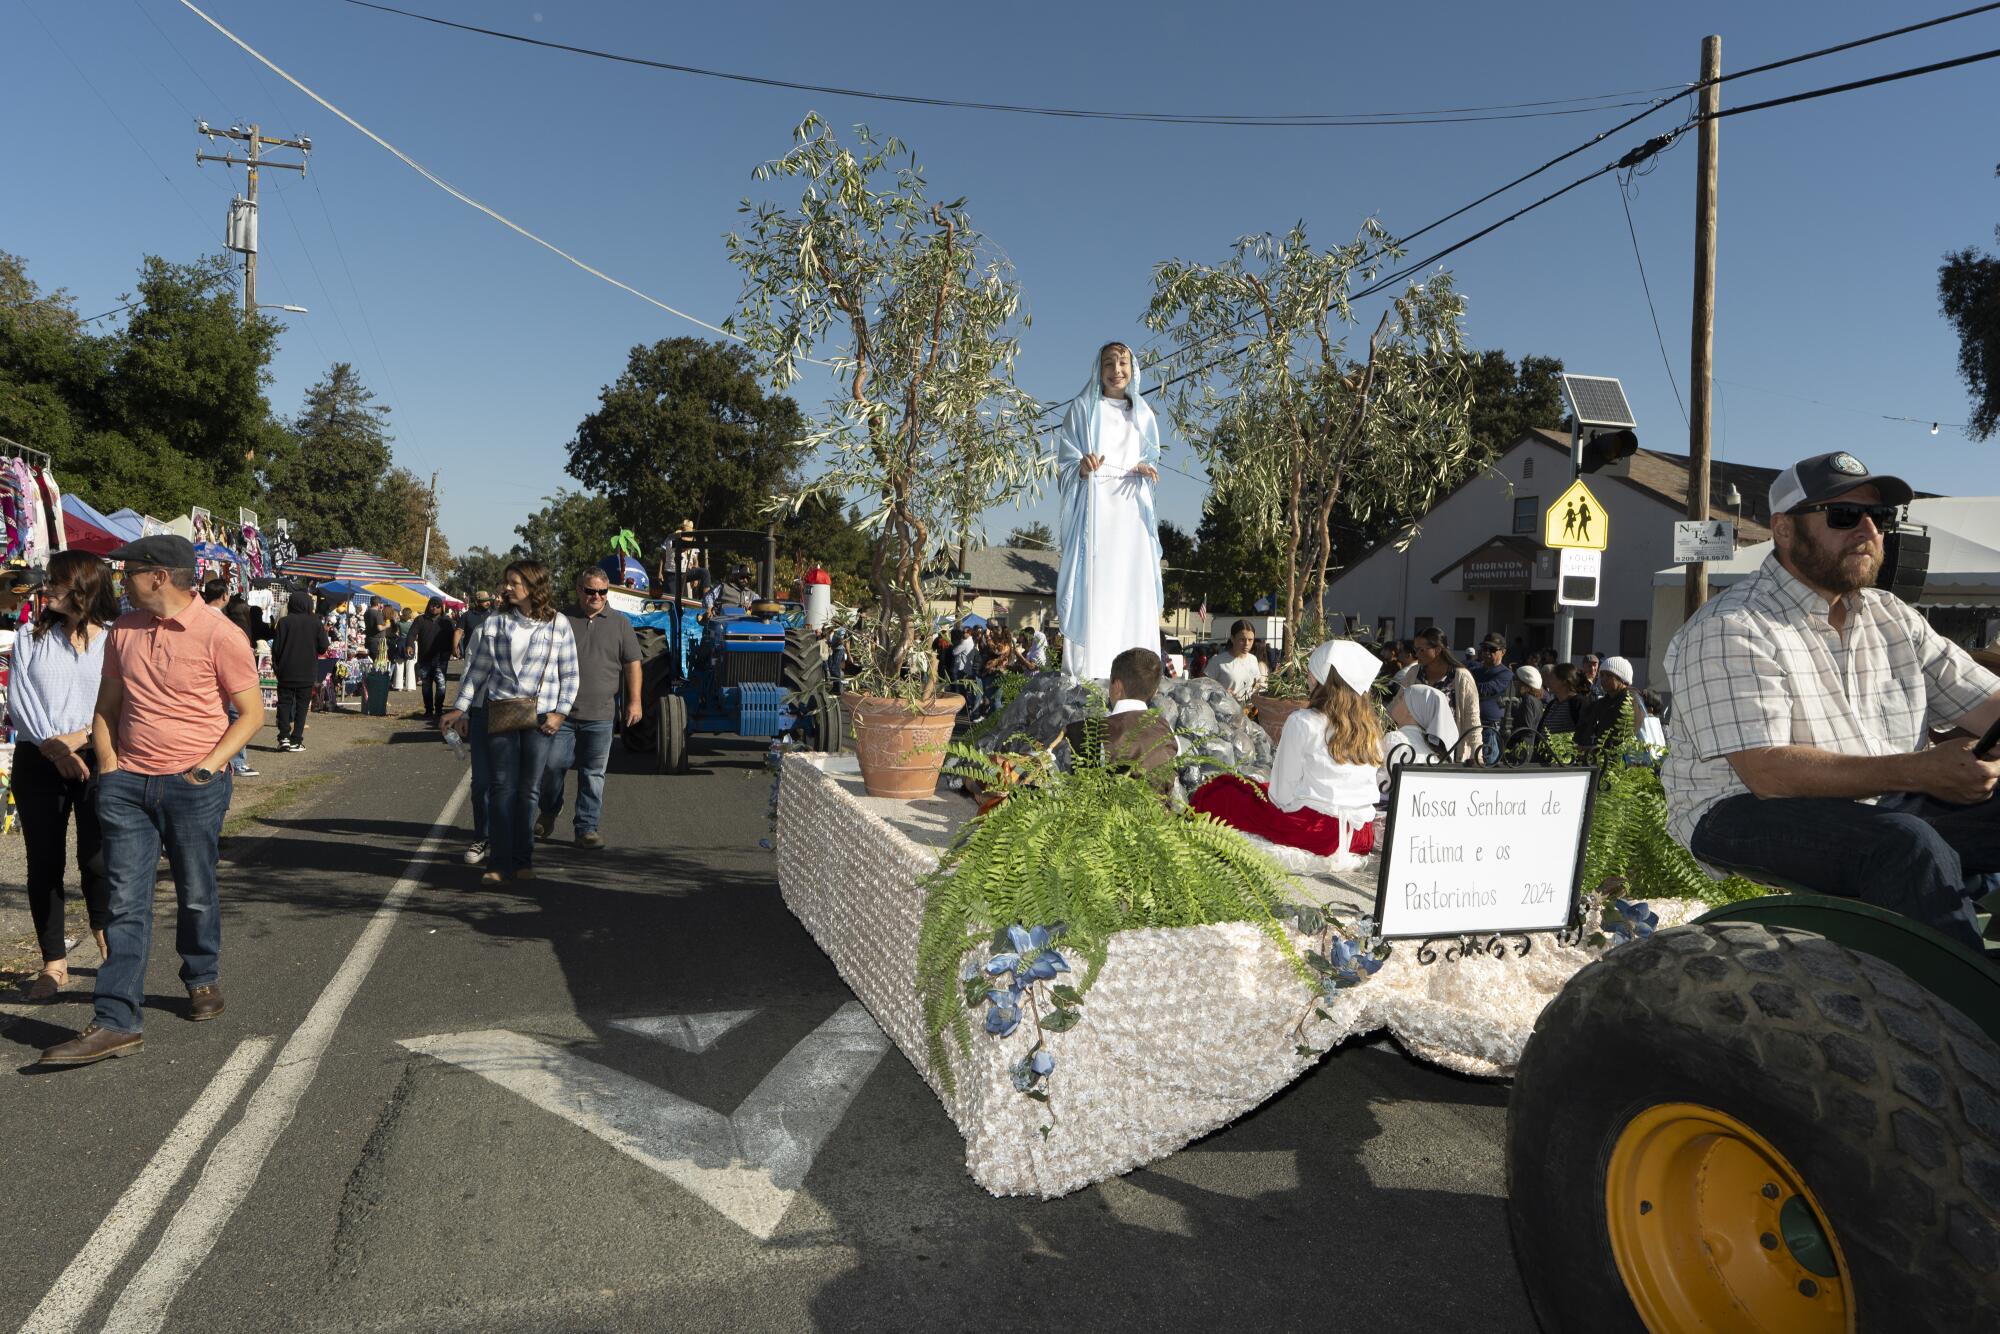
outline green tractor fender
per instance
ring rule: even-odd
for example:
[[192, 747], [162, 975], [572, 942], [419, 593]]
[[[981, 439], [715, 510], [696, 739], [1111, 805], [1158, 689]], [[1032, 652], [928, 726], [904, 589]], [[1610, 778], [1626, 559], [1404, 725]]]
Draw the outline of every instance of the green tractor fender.
[[1872, 956], [1894, 967], [1971, 1019], [1994, 1041], [2000, 1044], [2000, 962], [1979, 954], [1930, 927], [1898, 913], [1857, 900], [1798, 892], [1743, 900], [1711, 910], [1695, 920], [1696, 924], [1749, 922], [1810, 932], [1861, 954]]

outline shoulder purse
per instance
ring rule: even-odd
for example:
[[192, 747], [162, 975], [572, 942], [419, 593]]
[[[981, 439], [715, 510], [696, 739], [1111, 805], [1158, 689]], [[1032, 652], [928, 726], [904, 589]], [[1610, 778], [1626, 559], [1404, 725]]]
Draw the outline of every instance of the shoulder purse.
[[[539, 717], [539, 694], [522, 696], [490, 699], [487, 705], [486, 730], [489, 735], [504, 734], [526, 730], [536, 725]], [[548, 668], [544, 665], [544, 677]]]

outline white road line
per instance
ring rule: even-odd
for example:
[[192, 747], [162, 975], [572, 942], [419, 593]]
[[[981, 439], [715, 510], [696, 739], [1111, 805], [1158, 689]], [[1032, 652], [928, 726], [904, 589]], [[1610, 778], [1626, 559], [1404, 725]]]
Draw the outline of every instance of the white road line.
[[231, 1216], [252, 1188], [267, 1157], [289, 1123], [347, 1009], [386, 944], [401, 908], [420, 884], [426, 863], [450, 832], [471, 785], [469, 772], [458, 784], [426, 838], [302, 1023], [281, 1049], [270, 1074], [251, 1096], [243, 1115], [212, 1151], [196, 1184], [168, 1224], [156, 1249], [123, 1291], [102, 1329], [111, 1331], [156, 1331], [162, 1327], [173, 1300], [207, 1257]]
[[241, 1042], [111, 1210], [22, 1327], [24, 1334], [54, 1334], [80, 1328], [107, 1281], [148, 1227], [167, 1196], [265, 1058], [276, 1039], [258, 1036]]

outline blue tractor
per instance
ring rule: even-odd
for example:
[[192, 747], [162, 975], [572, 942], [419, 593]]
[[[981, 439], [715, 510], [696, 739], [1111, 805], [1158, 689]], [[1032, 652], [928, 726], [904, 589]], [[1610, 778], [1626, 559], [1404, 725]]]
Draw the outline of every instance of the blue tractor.
[[[704, 734], [765, 738], [794, 734], [811, 749], [839, 750], [845, 738], [841, 704], [828, 686], [824, 648], [805, 626], [801, 605], [774, 601], [775, 531], [708, 529], [676, 532], [669, 556], [664, 598], [651, 603], [633, 624], [659, 632], [659, 652], [645, 662], [646, 725], [652, 732], [660, 773], [686, 773], [691, 737]], [[698, 546], [748, 539], [762, 543], [761, 576], [754, 590], [727, 580], [712, 612], [683, 595], [672, 572], [679, 570], [682, 551]]]

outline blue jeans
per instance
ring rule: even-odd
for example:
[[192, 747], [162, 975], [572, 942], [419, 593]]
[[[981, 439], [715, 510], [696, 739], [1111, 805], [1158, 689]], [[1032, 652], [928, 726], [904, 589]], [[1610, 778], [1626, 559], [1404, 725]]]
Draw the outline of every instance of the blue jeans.
[[577, 773], [577, 793], [574, 826], [578, 836], [597, 830], [601, 811], [603, 787], [613, 736], [613, 720], [567, 720], [552, 742], [541, 782], [539, 808], [552, 828], [564, 805], [564, 774], [573, 767]]
[[439, 662], [426, 663], [420, 660], [414, 666], [425, 714], [434, 719], [440, 716], [447, 706], [446, 664]]
[[1482, 736], [1480, 756], [1480, 763], [1489, 766], [1496, 766], [1500, 760], [1502, 743], [1501, 726], [1497, 721], [1492, 723], [1482, 723]]
[[470, 754], [471, 778], [470, 801], [473, 819], [473, 836], [475, 841], [486, 842], [489, 836], [490, 767], [488, 756], [485, 724], [486, 712], [482, 705], [467, 710], [467, 742]]
[[174, 875], [178, 905], [176, 946], [181, 958], [180, 980], [190, 989], [217, 982], [221, 936], [216, 872], [218, 835], [231, 797], [232, 779], [226, 768], [207, 785], [196, 786], [180, 775], [150, 776], [118, 770], [98, 777], [97, 804], [109, 890], [108, 956], [97, 977], [94, 1020], [100, 1027], [129, 1033], [141, 1032], [145, 981], [153, 931], [153, 911], [158, 859], [163, 843]]
[[1981, 947], [1965, 891], [1967, 876], [2000, 871], [2000, 792], [1982, 803], [1959, 807], [1911, 794], [1897, 794], [1874, 806], [1845, 799], [1726, 797], [1710, 808], [1696, 826], [1689, 850], [1699, 859], [1755, 877], [1760, 870], [1826, 894], [1857, 899], [1909, 916], [1978, 951]]
[[532, 866], [534, 830], [541, 780], [554, 740], [536, 726], [518, 731], [486, 735], [484, 748], [488, 756], [489, 784], [487, 823], [490, 843], [488, 870], [505, 874]]
[[[240, 774], [250, 768], [247, 758], [247, 744], [229, 762], [232, 773]], [[238, 720], [240, 714], [233, 704], [225, 702], [225, 710], [227, 718], [232, 725]]]

